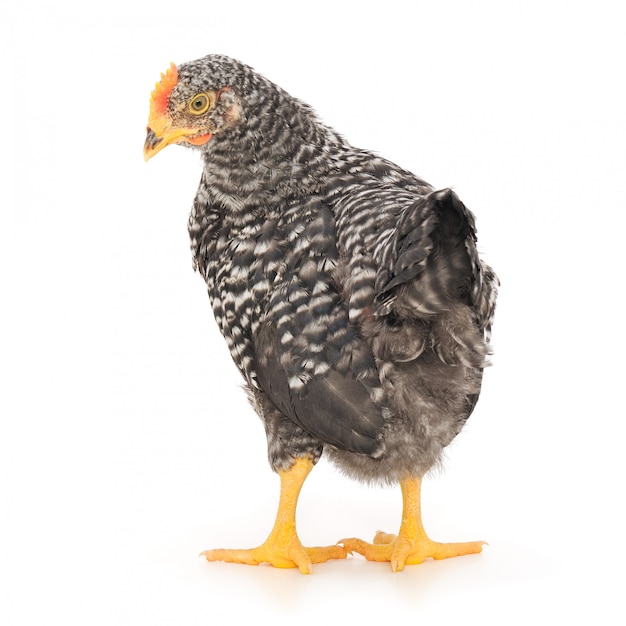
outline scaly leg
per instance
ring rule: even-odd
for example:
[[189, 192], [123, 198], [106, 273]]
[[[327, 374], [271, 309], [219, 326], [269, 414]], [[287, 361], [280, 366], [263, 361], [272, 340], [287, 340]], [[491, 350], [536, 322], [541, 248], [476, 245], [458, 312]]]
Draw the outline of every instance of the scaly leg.
[[200, 553], [209, 561], [223, 561], [255, 565], [266, 562], [280, 568], [298, 568], [301, 573], [308, 574], [312, 572], [312, 564], [334, 559], [346, 559], [347, 551], [340, 545], [308, 548], [302, 545], [296, 533], [296, 506], [303, 483], [313, 467], [313, 462], [309, 459], [299, 458], [289, 470], [279, 472], [281, 484], [279, 506], [274, 526], [265, 542], [261, 546], [251, 549], [220, 549], [210, 550]]
[[394, 572], [402, 571], [406, 564], [417, 564], [422, 562], [427, 558], [441, 559], [481, 552], [484, 542], [480, 541], [460, 543], [443, 543], [435, 542], [428, 538], [422, 524], [420, 499], [421, 483], [420, 478], [409, 478], [401, 481], [401, 487], [403, 499], [403, 510], [401, 526], [398, 535], [389, 535], [380, 531], [376, 533], [372, 545], [359, 539], [346, 539], [339, 542], [345, 547], [348, 552], [356, 552], [363, 555], [367, 559], [373, 561], [389, 561]]

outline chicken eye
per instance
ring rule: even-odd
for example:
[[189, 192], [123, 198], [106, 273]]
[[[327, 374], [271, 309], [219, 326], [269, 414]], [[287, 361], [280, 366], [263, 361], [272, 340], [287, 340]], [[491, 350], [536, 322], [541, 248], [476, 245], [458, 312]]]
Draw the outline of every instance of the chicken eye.
[[189, 112], [195, 115], [201, 115], [207, 111], [213, 103], [214, 98], [212, 93], [200, 93], [195, 96], [190, 100], [189, 105]]

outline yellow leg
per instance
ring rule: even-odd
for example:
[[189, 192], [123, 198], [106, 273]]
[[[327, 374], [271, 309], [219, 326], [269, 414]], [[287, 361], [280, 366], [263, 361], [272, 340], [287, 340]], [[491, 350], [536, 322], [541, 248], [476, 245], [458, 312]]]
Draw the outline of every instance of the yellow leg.
[[435, 542], [428, 538], [424, 529], [421, 518], [421, 506], [420, 502], [421, 480], [417, 478], [409, 478], [401, 481], [401, 487], [403, 499], [403, 510], [401, 526], [398, 535], [391, 535], [378, 531], [371, 544], [358, 539], [347, 539], [340, 542], [349, 552], [357, 552], [372, 561], [390, 562], [393, 572], [403, 571], [405, 564], [417, 564], [422, 562], [427, 558], [441, 559], [481, 552], [484, 542], [480, 541], [460, 543], [443, 543]]
[[265, 542], [257, 548], [240, 550], [224, 549], [209, 550], [201, 553], [208, 561], [223, 561], [255, 565], [266, 562], [280, 568], [298, 568], [301, 573], [308, 574], [312, 572], [312, 564], [334, 559], [346, 559], [347, 551], [340, 545], [324, 547], [305, 548], [301, 543], [296, 532], [296, 506], [303, 483], [313, 467], [312, 460], [302, 458], [297, 460], [289, 470], [279, 472], [281, 484], [279, 506], [274, 526]]

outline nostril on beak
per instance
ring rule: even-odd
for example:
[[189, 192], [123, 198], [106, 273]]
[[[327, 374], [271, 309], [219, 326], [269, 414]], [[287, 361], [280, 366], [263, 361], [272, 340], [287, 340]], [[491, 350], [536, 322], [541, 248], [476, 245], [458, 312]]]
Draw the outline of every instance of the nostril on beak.
[[159, 144], [163, 141], [162, 138], [158, 137], [150, 127], [146, 127], [147, 134], [144, 145], [144, 157], [146, 161], [155, 153], [155, 150]]
[[161, 140], [161, 139], [157, 137], [153, 130], [149, 127], [146, 128], [147, 134], [145, 142], [145, 148], [153, 149]]

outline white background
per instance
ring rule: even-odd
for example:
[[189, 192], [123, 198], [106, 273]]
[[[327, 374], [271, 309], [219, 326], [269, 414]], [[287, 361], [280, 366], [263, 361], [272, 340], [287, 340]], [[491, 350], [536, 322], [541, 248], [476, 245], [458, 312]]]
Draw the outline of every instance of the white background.
[[[626, 123], [624, 19], [620, 2], [292, 2], [151, 1], [144, 5], [114, 2], [87, 4], [22, 2], [19, 9], [1, 8], [0, 135], [1, 422], [0, 615], [1, 624], [235, 624], [269, 617], [277, 624], [362, 623], [408, 619], [418, 623], [544, 624], [558, 623], [624, 624], [624, 482], [623, 325]], [[170, 61], [180, 63], [213, 52], [239, 57], [312, 106], [355, 145], [374, 149], [439, 186], [452, 186], [477, 216], [482, 251], [503, 280], [494, 334], [495, 356], [476, 412], [449, 451], [444, 470], [426, 480], [424, 492], [424, 520], [433, 539], [486, 539], [490, 544], [481, 555], [409, 567], [401, 575], [359, 557], [318, 565], [308, 578], [293, 570], [205, 563], [196, 554], [211, 547], [250, 547], [263, 541], [274, 518], [278, 482], [267, 466], [264, 431], [239, 388], [239, 380], [213, 321], [203, 283], [192, 271], [185, 223], [201, 170], [197, 154], [173, 146], [145, 165], [142, 153], [150, 90]], [[369, 538], [378, 527], [393, 532], [400, 522], [400, 493], [351, 483], [322, 460], [305, 485], [299, 510], [299, 531], [305, 545], [328, 544], [348, 535]]]

